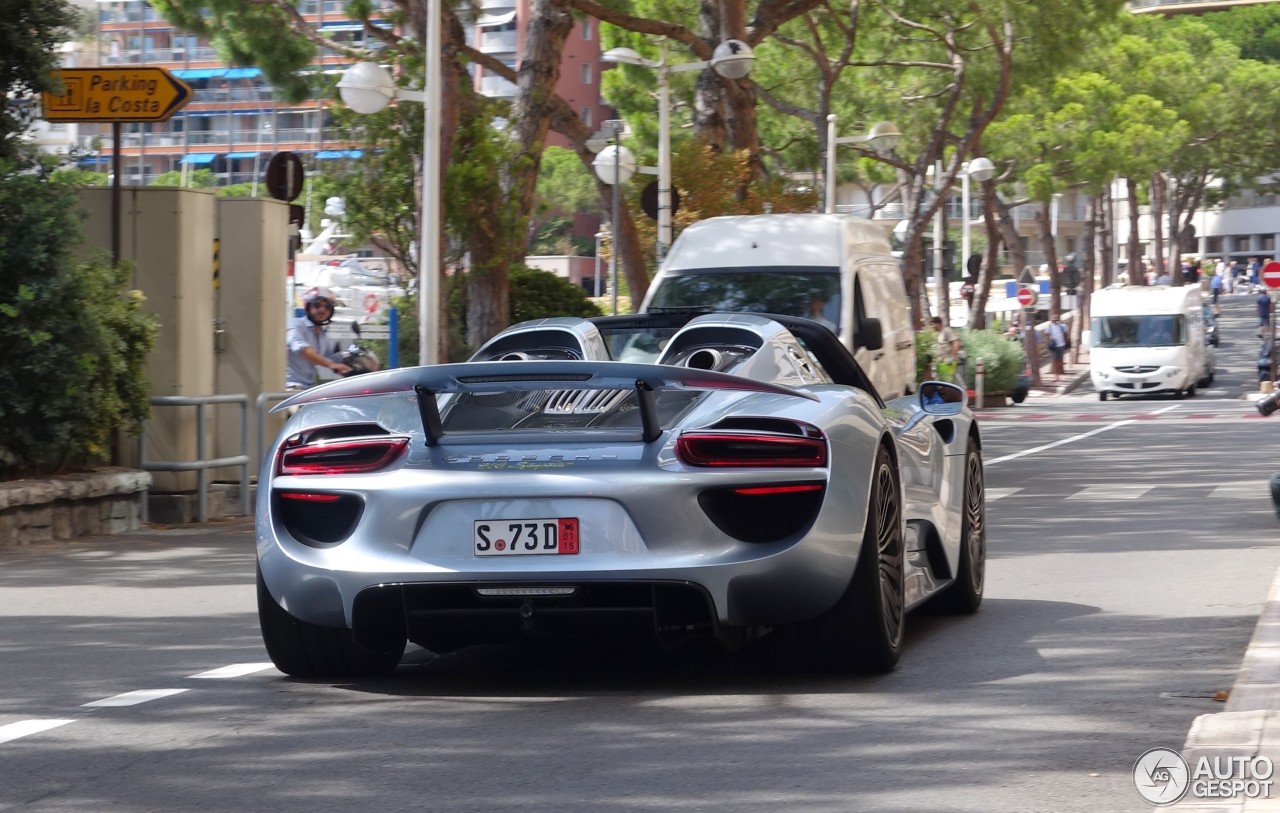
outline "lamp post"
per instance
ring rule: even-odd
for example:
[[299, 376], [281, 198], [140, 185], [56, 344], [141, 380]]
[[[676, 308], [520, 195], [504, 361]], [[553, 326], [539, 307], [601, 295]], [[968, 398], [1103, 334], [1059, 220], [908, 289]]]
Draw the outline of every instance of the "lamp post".
[[836, 186], [835, 176], [836, 160], [836, 145], [843, 144], [866, 143], [876, 152], [888, 152], [894, 150], [901, 138], [901, 133], [894, 123], [883, 121], [875, 123], [867, 134], [841, 137], [836, 137], [836, 126], [837, 116], [830, 113], [827, 117], [827, 144], [825, 190], [825, 213], [834, 213]]
[[380, 111], [394, 98], [424, 103], [424, 129], [422, 159], [422, 191], [419, 218], [420, 234], [418, 252], [419, 273], [418, 294], [419, 365], [428, 365], [440, 362], [439, 334], [440, 290], [437, 277], [441, 262], [440, 241], [441, 187], [440, 164], [441, 81], [440, 70], [441, 58], [440, 11], [437, 5], [429, 4], [427, 17], [424, 92], [397, 88], [387, 70], [375, 63], [356, 63], [344, 72], [338, 87], [344, 102], [356, 113], [371, 114]]
[[970, 178], [982, 182], [986, 181], [993, 177], [995, 170], [994, 164], [988, 159], [980, 156], [964, 163], [961, 171], [962, 183], [962, 205], [963, 213], [962, 246], [961, 256], [963, 262], [967, 262], [971, 250], [970, 235]]
[[619, 236], [620, 200], [619, 187], [633, 176], [636, 170], [636, 163], [631, 151], [620, 144], [620, 138], [625, 129], [625, 122], [621, 120], [608, 120], [602, 126], [602, 132], [611, 131], [615, 138], [615, 143], [599, 151], [593, 162], [593, 168], [601, 181], [612, 186], [612, 214], [610, 231], [613, 236], [610, 264], [610, 282], [612, 302], [612, 313], [616, 316], [618, 309], [617, 276]]
[[672, 193], [670, 129], [670, 74], [703, 69], [710, 67], [725, 79], [741, 79], [749, 74], [755, 57], [747, 44], [738, 40], [727, 40], [716, 47], [711, 60], [674, 64], [670, 64], [666, 38], [660, 40], [661, 59], [657, 61], [646, 59], [633, 49], [623, 47], [611, 49], [602, 55], [604, 61], [619, 64], [629, 64], [655, 69], [658, 76], [659, 98], [659, 131], [657, 229], [657, 261], [662, 262], [672, 241]]

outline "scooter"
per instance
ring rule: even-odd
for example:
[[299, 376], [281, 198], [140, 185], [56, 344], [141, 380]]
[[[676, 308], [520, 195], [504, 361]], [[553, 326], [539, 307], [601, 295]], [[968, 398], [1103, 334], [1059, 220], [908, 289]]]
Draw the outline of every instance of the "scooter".
[[350, 367], [350, 371], [344, 374], [344, 378], [356, 375], [380, 370], [380, 360], [374, 352], [360, 343], [360, 325], [356, 322], [352, 322], [351, 328], [356, 337], [343, 353], [342, 358], [342, 363]]

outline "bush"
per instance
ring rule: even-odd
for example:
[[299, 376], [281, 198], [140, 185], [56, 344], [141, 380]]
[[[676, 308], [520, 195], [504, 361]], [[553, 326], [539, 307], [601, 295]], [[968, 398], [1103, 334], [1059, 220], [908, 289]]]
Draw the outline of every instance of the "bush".
[[[957, 333], [966, 357], [965, 371], [966, 385], [973, 389], [977, 358], [983, 358], [985, 375], [984, 390], [990, 393], [1009, 392], [1013, 389], [1017, 375], [1023, 370], [1023, 351], [1020, 342], [1011, 341], [1002, 333], [991, 330], [975, 330], [959, 329]], [[916, 334], [916, 358], [917, 380], [924, 381], [928, 377], [937, 332], [926, 328]]]
[[7, 385], [0, 403], [0, 478], [82, 469], [109, 459], [112, 433], [122, 427], [136, 435], [149, 412], [148, 385], [142, 370], [158, 333], [153, 318], [142, 311], [142, 294], [128, 290], [130, 269], [103, 261], [77, 262], [71, 254], [79, 228], [74, 188], [49, 177], [49, 166], [31, 156], [0, 162], [0, 256], [6, 258], [0, 280], [0, 347], [4, 347]]

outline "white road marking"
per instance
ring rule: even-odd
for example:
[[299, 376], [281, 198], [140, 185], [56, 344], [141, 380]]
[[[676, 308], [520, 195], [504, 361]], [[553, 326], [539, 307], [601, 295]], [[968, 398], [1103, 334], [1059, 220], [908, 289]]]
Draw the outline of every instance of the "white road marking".
[[263, 663], [250, 663], [234, 664], [208, 671], [188, 676], [197, 679], [215, 679], [241, 677], [274, 668], [274, 664], [269, 662]]
[[1261, 478], [1256, 481], [1244, 481], [1220, 485], [1213, 489], [1209, 494], [1210, 499], [1216, 498], [1249, 499], [1270, 499], [1269, 483], [1266, 479]]
[[1015, 493], [1022, 491], [1024, 489], [1015, 487], [1013, 488], [987, 488], [985, 492], [986, 498], [988, 502], [998, 500], [1010, 496]]
[[131, 706], [174, 695], [189, 691], [180, 687], [179, 689], [165, 689], [139, 690], [125, 693], [84, 704], [83, 707], [116, 707]]
[[0, 743], [5, 743], [26, 736], [38, 733], [71, 723], [75, 721], [71, 719], [31, 719], [0, 726]]
[[1099, 485], [1086, 487], [1077, 492], [1066, 497], [1067, 500], [1127, 500], [1139, 498], [1156, 487], [1155, 485], [1113, 485]]
[[993, 459], [987, 460], [985, 465], [990, 465], [1022, 457], [1081, 440], [1120, 427], [1140, 422], [1132, 419], [1127, 419], [1103, 426], [1085, 433], [1064, 438], [1052, 443], [1028, 449]]
[[1179, 404], [1175, 404], [1161, 409], [1152, 411], [1152, 412], [1148, 414], [1156, 415], [1175, 410], [1182, 406]]

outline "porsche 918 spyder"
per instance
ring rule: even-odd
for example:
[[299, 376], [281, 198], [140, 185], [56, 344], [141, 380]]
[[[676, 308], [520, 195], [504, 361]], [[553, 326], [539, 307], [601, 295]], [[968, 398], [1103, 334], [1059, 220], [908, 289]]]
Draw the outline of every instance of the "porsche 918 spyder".
[[928, 381], [914, 394], [884, 403], [850, 353], [826, 326], [800, 317], [752, 314], [654, 313], [619, 317], [546, 319], [517, 325], [494, 337], [466, 363], [395, 369], [331, 382], [299, 393], [276, 408], [297, 408], [264, 459], [257, 499], [258, 597], [261, 630], [271, 660], [286, 674], [303, 677], [359, 676], [393, 671], [410, 641], [434, 653], [526, 636], [643, 630], [668, 645], [708, 636], [733, 649], [771, 630], [792, 633], [818, 665], [838, 670], [887, 671], [899, 661], [907, 612], [930, 598], [958, 612], [974, 612], [982, 600], [986, 556], [985, 499], [980, 434], [961, 388]]

